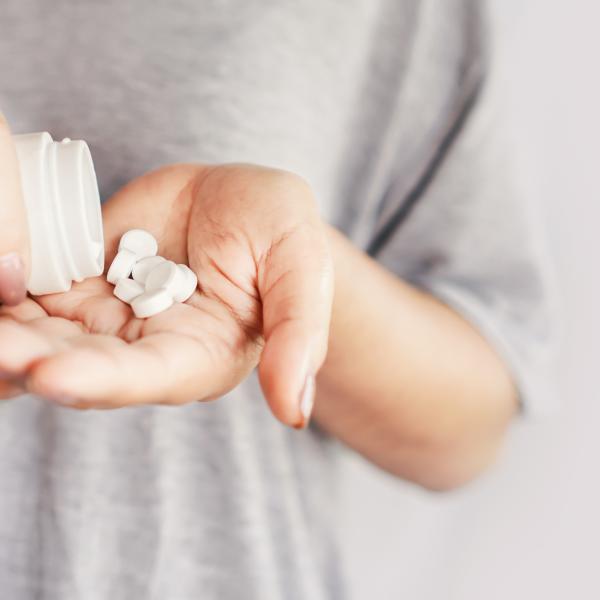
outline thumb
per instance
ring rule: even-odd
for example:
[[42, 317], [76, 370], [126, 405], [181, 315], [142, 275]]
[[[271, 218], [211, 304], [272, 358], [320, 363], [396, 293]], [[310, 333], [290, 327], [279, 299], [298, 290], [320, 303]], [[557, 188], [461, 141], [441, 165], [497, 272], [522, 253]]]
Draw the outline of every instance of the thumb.
[[17, 159], [10, 130], [4, 116], [0, 112], [0, 303], [8, 305], [15, 305], [21, 302], [26, 296], [26, 286], [27, 268], [29, 260], [29, 249], [28, 230], [25, 211], [22, 198], [20, 176]]
[[320, 227], [305, 226], [286, 236], [271, 247], [259, 269], [259, 291], [263, 305], [263, 324], [265, 344], [259, 367], [259, 377], [263, 391], [274, 415], [285, 424], [300, 428], [308, 423], [314, 398], [315, 375], [325, 359], [333, 294], [333, 269], [325, 233]]

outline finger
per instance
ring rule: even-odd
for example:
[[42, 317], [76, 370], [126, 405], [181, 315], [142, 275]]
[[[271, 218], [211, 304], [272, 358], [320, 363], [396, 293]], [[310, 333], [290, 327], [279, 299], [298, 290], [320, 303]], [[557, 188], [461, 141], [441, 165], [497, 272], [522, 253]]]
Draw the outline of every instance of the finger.
[[196, 361], [195, 342], [179, 339], [175, 335], [164, 333], [129, 344], [117, 338], [106, 336], [90, 336], [85, 345], [51, 356], [35, 365], [28, 379], [27, 390], [61, 403], [81, 408], [114, 408], [142, 404], [179, 404], [196, 400], [208, 400], [217, 397], [226, 391], [221, 389], [223, 374], [208, 364]]
[[4, 381], [0, 380], [0, 400], [5, 400], [24, 394], [24, 388], [17, 384], [10, 381]]
[[56, 351], [57, 347], [55, 341], [30, 327], [24, 323], [19, 323], [8, 317], [1, 317], [0, 322], [0, 371], [9, 377], [19, 377], [24, 375], [28, 369], [35, 361]]
[[29, 260], [29, 249], [28, 230], [24, 205], [22, 197], [20, 176], [17, 159], [10, 130], [4, 116], [0, 112], [0, 302], [9, 305], [17, 305], [26, 298], [26, 284]]
[[60, 342], [77, 338], [88, 335], [85, 331], [81, 323], [58, 317], [52, 317], [47, 316], [39, 318], [33, 319], [27, 322], [27, 326], [33, 331], [38, 333], [45, 337], [56, 348], [64, 346]]
[[[27, 300], [20, 305], [9, 309], [3, 309], [4, 316], [0, 316], [0, 378], [22, 378], [34, 363], [42, 358], [57, 352], [65, 348], [65, 340], [82, 336], [82, 325], [65, 319], [47, 316], [44, 311], [31, 300]], [[20, 317], [20, 321], [15, 320], [15, 316]], [[9, 317], [7, 313], [12, 313]]]
[[32, 365], [27, 374], [26, 385], [28, 391], [59, 403], [83, 408], [85, 403], [94, 402], [88, 407], [101, 407], [109, 395], [114, 392], [115, 382], [126, 378], [128, 365], [120, 365], [117, 354], [126, 342], [114, 336], [101, 334], [85, 334], [70, 339], [61, 351], [46, 356]]
[[326, 238], [320, 227], [307, 225], [289, 234], [273, 245], [259, 265], [259, 289], [263, 305], [263, 319], [266, 344], [259, 364], [259, 377], [266, 398], [275, 416], [284, 423], [303, 428], [309, 420], [314, 398], [314, 377], [325, 359], [333, 294], [333, 271]]
[[131, 308], [113, 296], [113, 286], [101, 277], [87, 279], [84, 283], [76, 283], [67, 294], [50, 294], [36, 299], [48, 313], [75, 322], [81, 323], [87, 330], [97, 333], [117, 335], [131, 318]]
[[0, 370], [0, 400], [6, 400], [21, 395], [25, 392], [22, 378], [18, 376], [15, 376], [1, 369]]
[[28, 298], [17, 306], [4, 306], [0, 307], [0, 316], [7, 316], [18, 322], [24, 323], [31, 320], [47, 316], [47, 313], [38, 303], [31, 299]]
[[171, 323], [178, 310], [187, 323], [188, 334], [174, 333], [163, 330], [148, 334], [135, 342], [129, 343], [117, 337], [105, 335], [85, 335], [68, 340], [69, 347], [64, 350], [37, 362], [29, 372], [27, 386], [29, 391], [78, 408], [113, 408], [138, 404], [161, 403], [178, 404], [195, 400], [208, 400], [226, 393], [248, 374], [255, 362], [239, 359], [232, 360], [230, 349], [223, 347], [222, 357], [214, 346], [210, 351], [201, 341], [207, 332], [194, 325], [194, 308], [186, 305], [171, 308], [170, 315], [162, 315]]

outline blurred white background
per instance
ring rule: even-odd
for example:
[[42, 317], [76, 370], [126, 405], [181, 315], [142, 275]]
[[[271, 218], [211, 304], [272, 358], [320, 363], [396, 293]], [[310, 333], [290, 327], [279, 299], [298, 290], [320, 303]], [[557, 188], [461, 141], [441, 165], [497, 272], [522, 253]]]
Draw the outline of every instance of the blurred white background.
[[350, 459], [346, 468], [345, 503], [342, 518], [352, 599], [465, 600], [597, 600], [600, 596], [600, 469], [597, 462], [600, 457], [600, 269], [597, 261], [600, 254], [600, 116], [600, 34], [600, 3], [590, 0], [495, 0], [504, 64], [517, 123], [532, 160], [558, 269], [566, 331], [560, 351], [559, 372], [562, 411], [544, 422], [515, 424], [498, 465], [472, 487], [447, 495], [431, 495], [376, 472], [357, 458]]

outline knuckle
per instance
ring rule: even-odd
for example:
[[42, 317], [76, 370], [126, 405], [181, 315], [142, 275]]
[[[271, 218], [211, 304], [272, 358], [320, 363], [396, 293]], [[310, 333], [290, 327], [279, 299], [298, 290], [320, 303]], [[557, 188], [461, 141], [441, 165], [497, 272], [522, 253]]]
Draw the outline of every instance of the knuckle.
[[180, 407], [185, 405], [190, 402], [188, 399], [174, 396], [175, 395], [166, 395], [160, 399], [157, 403], [161, 406], [170, 407]]
[[[270, 192], [273, 196], [277, 196], [289, 198], [290, 195], [313, 198], [313, 191], [308, 181], [298, 174], [288, 170], [266, 167], [253, 167], [253, 173], [257, 178], [257, 182], [262, 193], [266, 192]], [[242, 177], [248, 175], [252, 176], [252, 173], [241, 173]]]
[[273, 170], [271, 174], [274, 184], [278, 190], [282, 188], [285, 190], [286, 194], [292, 193], [305, 200], [314, 198], [313, 190], [308, 181], [298, 174], [289, 171], [281, 170]]

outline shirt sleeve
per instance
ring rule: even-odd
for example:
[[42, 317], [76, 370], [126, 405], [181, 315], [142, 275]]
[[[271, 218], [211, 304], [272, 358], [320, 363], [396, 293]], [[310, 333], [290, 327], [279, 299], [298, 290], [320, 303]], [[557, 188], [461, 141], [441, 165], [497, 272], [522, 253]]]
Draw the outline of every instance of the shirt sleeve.
[[526, 171], [519, 157], [518, 143], [512, 134], [496, 82], [482, 77], [449, 124], [447, 135], [436, 150], [425, 172], [409, 193], [397, 199], [392, 187], [382, 211], [379, 232], [371, 244], [371, 253], [388, 268], [416, 286], [432, 294], [462, 315], [485, 337], [508, 367], [516, 384], [523, 414], [540, 415], [556, 409], [555, 385], [550, 381], [556, 336], [556, 292], [551, 264], [544, 239], [541, 214]]

